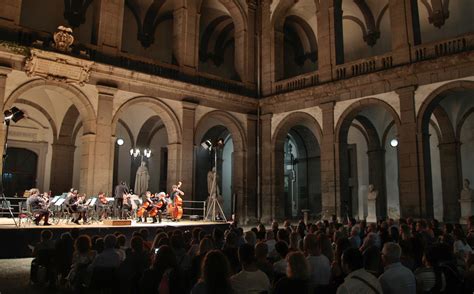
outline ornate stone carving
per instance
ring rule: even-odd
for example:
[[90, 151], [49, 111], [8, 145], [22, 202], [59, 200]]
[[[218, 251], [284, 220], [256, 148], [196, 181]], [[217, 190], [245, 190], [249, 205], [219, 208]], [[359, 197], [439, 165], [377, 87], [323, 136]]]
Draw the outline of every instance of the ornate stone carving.
[[58, 31], [54, 33], [53, 37], [54, 41], [54, 43], [53, 47], [60, 51], [65, 52], [70, 52], [71, 50], [70, 46], [74, 43], [74, 38], [72, 34], [72, 30], [73, 29], [62, 26], [58, 26]]
[[25, 71], [28, 76], [39, 76], [46, 79], [60, 81], [68, 83], [77, 83], [82, 85], [89, 80], [90, 72], [92, 66], [95, 62], [80, 59], [66, 55], [36, 49], [32, 49], [30, 57], [27, 60], [25, 66]]

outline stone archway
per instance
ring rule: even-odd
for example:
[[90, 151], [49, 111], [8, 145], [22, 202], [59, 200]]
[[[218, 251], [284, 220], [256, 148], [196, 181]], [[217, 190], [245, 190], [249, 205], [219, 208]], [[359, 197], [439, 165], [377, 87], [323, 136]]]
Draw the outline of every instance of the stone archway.
[[168, 139], [167, 152], [167, 174], [166, 179], [168, 188], [175, 184], [180, 180], [181, 170], [181, 152], [182, 132], [181, 125], [178, 118], [173, 110], [168, 105], [156, 98], [148, 96], [137, 96], [121, 104], [115, 112], [112, 121], [112, 135], [115, 136], [117, 125], [120, 119], [132, 105], [143, 105], [149, 107], [161, 120], [165, 128]]
[[[247, 140], [244, 129], [238, 119], [231, 114], [224, 111], [215, 110], [205, 114], [198, 122], [195, 129], [194, 141], [196, 148], [200, 148], [200, 143], [205, 139], [204, 137], [207, 132], [213, 128], [219, 127], [227, 129], [233, 142], [232, 163], [232, 179], [231, 183], [232, 189], [231, 193], [234, 195], [235, 208], [234, 209], [237, 219], [241, 222], [247, 222], [249, 218], [249, 210], [256, 205], [252, 204], [257, 199], [249, 199], [246, 175], [247, 166], [246, 162], [247, 154]], [[194, 185], [195, 189], [198, 185]], [[197, 149], [194, 153], [197, 154]], [[194, 177], [196, 179], [196, 173]]]
[[[442, 204], [443, 220], [451, 222], [459, 222], [460, 208], [458, 200], [462, 184], [462, 169], [461, 146], [459, 135], [460, 126], [463, 116], [459, 122], [452, 121], [450, 116], [442, 105], [447, 99], [454, 99], [457, 94], [462, 95], [467, 92], [474, 93], [474, 81], [455, 81], [443, 85], [433, 91], [425, 98], [418, 111], [417, 116], [417, 131], [419, 135], [418, 142], [418, 150], [421, 160], [419, 167], [419, 171], [422, 176], [422, 185], [427, 205], [427, 212], [428, 216], [433, 215], [433, 196], [436, 191], [440, 190], [442, 195]], [[437, 120], [439, 144], [434, 147], [430, 142], [430, 133], [429, 128], [432, 124], [432, 116]], [[436, 167], [437, 163], [432, 162], [432, 152], [438, 153], [439, 148], [439, 171]], [[441, 188], [438, 183], [433, 181], [433, 178], [441, 179]]]
[[[263, 199], [267, 203], [271, 203], [268, 208], [264, 206], [263, 217], [268, 218], [268, 213], [273, 218], [279, 218], [286, 217], [293, 218], [301, 215], [301, 209], [308, 209], [312, 215], [319, 216], [324, 205], [324, 201], [321, 197], [320, 147], [322, 136], [322, 130], [315, 118], [308, 114], [303, 112], [293, 112], [284, 118], [276, 127], [272, 139], [272, 155], [273, 191], [271, 194], [271, 199]], [[289, 175], [286, 168], [288, 164], [293, 168]], [[290, 145], [295, 146], [296, 150], [288, 150]], [[298, 152], [297, 158], [293, 158], [294, 152]], [[290, 163], [286, 158], [291, 158]], [[295, 184], [290, 185], [291, 181]], [[268, 210], [270, 207], [272, 211]]]
[[[361, 129], [367, 143], [368, 175], [368, 184], [373, 184], [379, 193], [377, 200], [377, 213], [379, 217], [387, 217], [387, 200], [385, 170], [385, 151], [384, 140], [384, 134], [379, 134], [373, 122], [368, 118], [360, 113], [363, 111], [375, 107], [379, 107], [385, 110], [388, 114], [397, 130], [399, 130], [400, 124], [400, 119], [396, 111], [388, 103], [376, 98], [367, 98], [350, 105], [340, 116], [335, 128], [336, 142], [336, 179], [339, 190], [337, 193], [336, 205], [337, 207], [336, 212], [340, 217], [352, 216], [355, 197], [350, 189], [351, 185], [356, 179], [358, 182], [361, 175], [357, 173], [357, 178], [350, 177], [353, 169], [351, 157], [357, 156], [356, 151], [351, 152], [348, 143], [349, 130], [355, 120], [358, 124], [358, 128]], [[359, 187], [359, 200], [364, 197], [363, 192]], [[380, 131], [384, 132], [385, 129]]]

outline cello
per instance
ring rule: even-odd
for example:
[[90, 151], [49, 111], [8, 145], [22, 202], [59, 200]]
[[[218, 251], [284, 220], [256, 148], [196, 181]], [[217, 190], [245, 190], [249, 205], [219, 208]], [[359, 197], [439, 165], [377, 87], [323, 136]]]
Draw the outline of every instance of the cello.
[[172, 219], [174, 220], [178, 220], [182, 218], [183, 214], [183, 209], [182, 207], [183, 201], [181, 197], [182, 196], [184, 195], [184, 192], [180, 190], [182, 183], [183, 182], [179, 182], [178, 185], [173, 185], [171, 195], [173, 203], [168, 204], [168, 210]]

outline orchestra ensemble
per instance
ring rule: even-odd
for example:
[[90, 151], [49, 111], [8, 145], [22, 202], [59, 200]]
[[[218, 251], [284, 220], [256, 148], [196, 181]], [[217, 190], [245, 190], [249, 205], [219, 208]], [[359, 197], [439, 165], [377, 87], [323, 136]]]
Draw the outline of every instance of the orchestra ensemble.
[[128, 188], [125, 182], [122, 182], [115, 187], [114, 197], [107, 197], [104, 192], [100, 192], [97, 196], [89, 197], [85, 194], [80, 194], [74, 188], [60, 196], [51, 197], [51, 192], [45, 192], [41, 194], [39, 190], [35, 188], [29, 190], [29, 194], [26, 204], [26, 210], [30, 213], [34, 223], [39, 226], [42, 220], [45, 226], [51, 225], [50, 219], [56, 212], [60, 218], [66, 218], [76, 224], [88, 224], [89, 219], [93, 219], [100, 222], [106, 219], [112, 218], [121, 219], [131, 219], [135, 218], [137, 223], [147, 223], [150, 217], [152, 223], [162, 222], [162, 218], [165, 214], [173, 221], [177, 221], [181, 219], [183, 215], [183, 202], [182, 197], [184, 193], [181, 189], [182, 182], [172, 186], [172, 191], [168, 194], [164, 192], [154, 193], [148, 191], [143, 195], [134, 195]]

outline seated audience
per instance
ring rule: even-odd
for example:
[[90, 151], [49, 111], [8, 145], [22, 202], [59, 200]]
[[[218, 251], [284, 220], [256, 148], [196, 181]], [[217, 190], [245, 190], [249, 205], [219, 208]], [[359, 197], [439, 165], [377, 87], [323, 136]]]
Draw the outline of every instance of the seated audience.
[[389, 242], [384, 245], [382, 252], [382, 259], [384, 267], [384, 273], [379, 278], [384, 293], [389, 294], [401, 293], [406, 294], [416, 294], [416, 282], [415, 277], [412, 271], [401, 264], [400, 259], [401, 253], [401, 249], [399, 245], [393, 242]]
[[233, 289], [235, 293], [257, 293], [268, 292], [270, 289], [270, 282], [268, 278], [265, 273], [258, 269], [256, 262], [255, 253], [254, 247], [250, 244], [245, 244], [239, 247], [238, 253], [239, 259], [241, 264], [242, 270], [236, 274], [231, 277], [231, 284]]
[[287, 273], [286, 277], [281, 278], [276, 284], [273, 293], [276, 294], [296, 293], [301, 294], [307, 294], [312, 293], [311, 284], [309, 281], [310, 276], [309, 267], [307, 261], [302, 253], [298, 251], [288, 253], [287, 259]]
[[104, 241], [104, 250], [99, 254], [95, 258], [91, 265], [92, 269], [97, 268], [118, 268], [121, 262], [121, 258], [119, 254], [115, 249], [116, 241], [116, 237], [111, 234], [105, 236]]
[[273, 270], [276, 278], [285, 275], [287, 271], [287, 264], [286, 257], [289, 251], [287, 243], [283, 241], [279, 241], [275, 244], [275, 248], [278, 254], [280, 259], [273, 264]]
[[383, 293], [381, 284], [380, 283], [375, 276], [368, 272], [363, 268], [363, 259], [362, 255], [358, 249], [354, 248], [349, 248], [344, 251], [342, 258], [342, 267], [347, 276], [344, 280], [344, 283], [338, 287], [337, 294], [344, 294], [348, 293], [361, 294], [381, 294]]
[[309, 281], [312, 287], [316, 288], [320, 286], [325, 286], [329, 285], [331, 273], [331, 268], [329, 259], [325, 255], [321, 254], [321, 248], [316, 235], [312, 234], [305, 235], [304, 244], [304, 248], [306, 256], [307, 261], [309, 266], [309, 272], [310, 276]]
[[270, 281], [270, 282], [273, 281], [273, 265], [269, 262], [267, 258], [268, 254], [268, 246], [266, 243], [262, 242], [258, 242], [256, 246], [255, 247], [256, 263], [258, 268], [266, 274]]
[[197, 284], [196, 283], [191, 292], [193, 294], [233, 294], [232, 287], [230, 281], [230, 268], [229, 263], [225, 255], [221, 251], [217, 250], [212, 250], [207, 253], [203, 261], [202, 266], [201, 273], [201, 277]]

